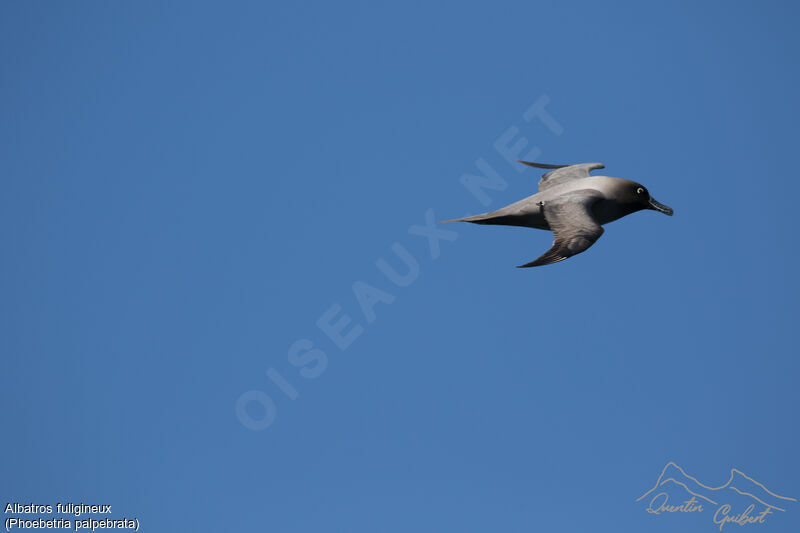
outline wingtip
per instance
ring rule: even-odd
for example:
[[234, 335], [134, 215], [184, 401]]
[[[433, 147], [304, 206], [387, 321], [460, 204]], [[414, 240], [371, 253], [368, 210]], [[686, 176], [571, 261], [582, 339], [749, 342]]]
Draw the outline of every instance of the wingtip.
[[558, 165], [539, 163], [525, 161], [521, 160], [517, 160], [517, 162], [536, 168], [545, 169], [554, 169], [563, 168], [570, 165]]
[[551, 256], [546, 254], [533, 261], [522, 265], [519, 265], [515, 268], [528, 268], [553, 264], [563, 261], [569, 257], [561, 256]]

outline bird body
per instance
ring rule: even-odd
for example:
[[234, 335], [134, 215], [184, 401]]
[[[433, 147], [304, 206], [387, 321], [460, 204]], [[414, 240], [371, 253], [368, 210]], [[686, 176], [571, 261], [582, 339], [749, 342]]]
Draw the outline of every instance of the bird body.
[[564, 166], [540, 164], [520, 161], [527, 165], [539, 168], [555, 169], [544, 174], [539, 183], [539, 192], [533, 195], [495, 211], [445, 222], [469, 222], [479, 224], [520, 226], [553, 231], [555, 237], [554, 246], [538, 259], [520, 267], [538, 266], [558, 262], [588, 249], [603, 233], [603, 225], [643, 209], [653, 209], [671, 216], [674, 210], [654, 200], [645, 187], [636, 182], [622, 178], [588, 175], [591, 170], [605, 167], [599, 163], [590, 163]]
[[625, 189], [635, 182], [621, 178], [602, 176], [591, 176], [580, 181], [573, 181], [560, 184], [533, 195], [495, 211], [461, 219], [453, 220], [452, 222], [463, 221], [481, 224], [492, 224], [520, 226], [546, 230], [552, 230], [544, 215], [543, 205], [558, 198], [563, 195], [578, 191], [590, 191], [597, 192], [600, 196], [593, 208], [596, 214], [596, 218], [599, 224], [603, 225], [618, 219], [632, 212], [625, 209], [625, 204], [618, 203], [617, 198], [618, 191], [624, 193]]

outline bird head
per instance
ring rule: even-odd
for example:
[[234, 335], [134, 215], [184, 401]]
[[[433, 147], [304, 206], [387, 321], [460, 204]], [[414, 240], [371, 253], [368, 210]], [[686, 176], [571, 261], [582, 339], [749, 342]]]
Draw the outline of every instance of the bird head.
[[650, 194], [646, 187], [635, 182], [626, 183], [620, 199], [638, 210], [648, 209], [653, 210], [672, 216], [674, 212], [673, 209], [655, 200]]

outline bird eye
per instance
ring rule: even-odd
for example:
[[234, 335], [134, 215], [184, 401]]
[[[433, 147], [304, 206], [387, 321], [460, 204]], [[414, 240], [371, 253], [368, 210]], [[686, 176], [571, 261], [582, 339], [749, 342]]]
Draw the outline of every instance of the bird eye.
[[637, 194], [642, 194], [644, 193], [644, 189], [640, 187], [638, 188], [637, 189]]

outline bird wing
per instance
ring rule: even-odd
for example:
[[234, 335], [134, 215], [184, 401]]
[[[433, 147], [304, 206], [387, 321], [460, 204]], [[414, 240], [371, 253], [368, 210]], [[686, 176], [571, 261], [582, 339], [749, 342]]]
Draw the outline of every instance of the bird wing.
[[554, 169], [544, 174], [539, 182], [539, 192], [556, 185], [577, 179], [581, 179], [590, 177], [590, 171], [605, 168], [604, 164], [598, 163], [588, 163], [569, 165], [552, 165], [522, 161], [519, 162], [532, 167], [547, 169]]
[[543, 206], [544, 215], [554, 235], [554, 242], [551, 248], [539, 258], [529, 263], [518, 266], [522, 268], [545, 265], [561, 261], [584, 251], [593, 245], [605, 231], [592, 215], [591, 207], [597, 201], [603, 198], [602, 194], [593, 190], [579, 190], [561, 196], [551, 201], [545, 202]]

